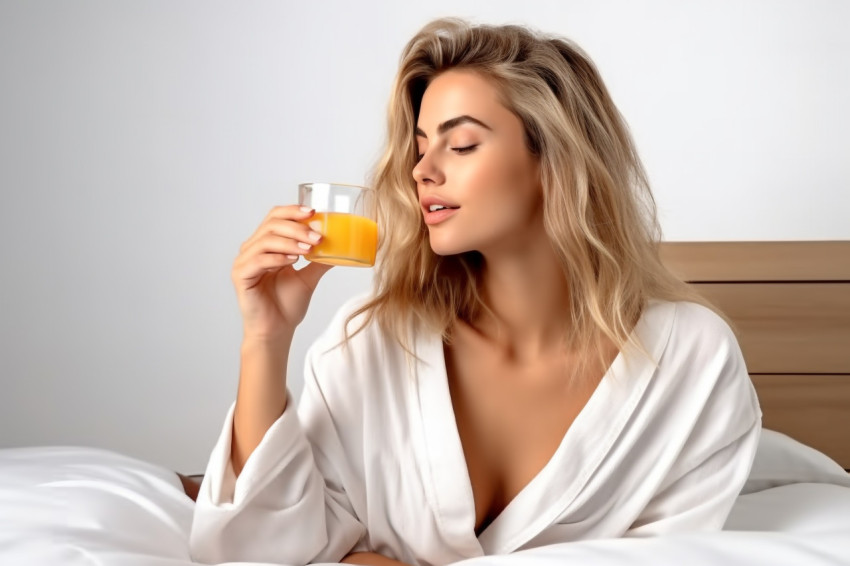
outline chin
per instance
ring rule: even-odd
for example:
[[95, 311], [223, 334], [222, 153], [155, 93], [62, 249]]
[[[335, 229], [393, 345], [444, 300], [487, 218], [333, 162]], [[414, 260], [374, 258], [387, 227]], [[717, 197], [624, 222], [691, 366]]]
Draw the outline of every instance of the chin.
[[456, 255], [475, 250], [473, 246], [468, 245], [468, 242], [461, 242], [456, 239], [442, 238], [436, 237], [432, 234], [429, 240], [432, 251], [439, 256], [447, 256]]
[[431, 248], [434, 254], [440, 256], [447, 256], [456, 255], [463, 252], [462, 251], [458, 251], [452, 248], [444, 246], [436, 246], [432, 243]]

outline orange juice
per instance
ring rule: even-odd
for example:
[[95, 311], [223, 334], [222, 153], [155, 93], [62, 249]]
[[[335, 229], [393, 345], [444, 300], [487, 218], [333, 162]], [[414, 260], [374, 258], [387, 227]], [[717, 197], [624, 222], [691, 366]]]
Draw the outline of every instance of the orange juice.
[[371, 219], [361, 216], [346, 213], [328, 212], [317, 212], [305, 222], [311, 229], [322, 234], [323, 238], [320, 243], [316, 245], [304, 257], [311, 261], [333, 265], [368, 267], [374, 265], [375, 261], [377, 245], [377, 224]]

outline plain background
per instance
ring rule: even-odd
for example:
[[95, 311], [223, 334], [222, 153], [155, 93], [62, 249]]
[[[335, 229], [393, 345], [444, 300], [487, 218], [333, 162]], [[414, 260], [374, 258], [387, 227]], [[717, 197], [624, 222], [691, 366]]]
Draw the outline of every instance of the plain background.
[[[239, 248], [274, 205], [292, 203], [299, 181], [363, 182], [382, 149], [386, 100], [402, 46], [430, 18], [452, 14], [490, 23], [522, 23], [574, 39], [589, 53], [630, 125], [653, 184], [667, 240], [798, 240], [850, 239], [850, 3], [834, 0], [457, 1], [348, 1], [0, 0], [0, 333], [0, 447], [53, 444], [83, 444], [110, 448], [185, 472], [201, 472], [237, 386], [241, 322], [229, 273]], [[372, 270], [336, 268], [322, 282], [290, 355], [290, 385], [299, 394], [304, 352], [343, 300], [369, 288]]]

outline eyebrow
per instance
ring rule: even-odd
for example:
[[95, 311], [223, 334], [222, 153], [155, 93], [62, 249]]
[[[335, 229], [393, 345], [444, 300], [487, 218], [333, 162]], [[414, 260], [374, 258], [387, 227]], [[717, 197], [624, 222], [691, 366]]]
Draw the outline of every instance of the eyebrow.
[[[465, 123], [472, 123], [491, 131], [493, 130], [486, 124], [479, 120], [468, 115], [463, 115], [447, 120], [439, 125], [437, 129], [438, 134], [441, 135], [458, 126]], [[427, 139], [427, 136], [422, 129], [417, 126], [415, 130], [415, 135], [418, 137], [423, 137]]]

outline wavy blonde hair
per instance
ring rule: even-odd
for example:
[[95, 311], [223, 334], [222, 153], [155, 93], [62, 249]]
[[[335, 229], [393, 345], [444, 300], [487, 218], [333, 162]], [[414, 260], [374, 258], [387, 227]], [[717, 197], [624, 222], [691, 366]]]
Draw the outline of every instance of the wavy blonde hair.
[[626, 346], [633, 327], [649, 299], [688, 300], [711, 306], [693, 289], [664, 268], [657, 251], [661, 233], [648, 181], [627, 127], [590, 59], [577, 45], [564, 38], [545, 36], [522, 26], [473, 25], [460, 19], [438, 19], [424, 26], [404, 47], [389, 103], [387, 146], [372, 175], [382, 235], [373, 298], [348, 319], [365, 313], [364, 325], [374, 319], [410, 352], [409, 321], [418, 322], [448, 338], [457, 320], [472, 321], [487, 309], [479, 292], [484, 258], [477, 252], [440, 257], [431, 250], [412, 174], [418, 156], [414, 134], [423, 93], [433, 78], [452, 68], [477, 72], [498, 89], [502, 103], [522, 121], [528, 150], [539, 158], [544, 206], [544, 226], [563, 269], [570, 292], [569, 311], [564, 313], [569, 350], [602, 356], [604, 336], [621, 349]]

